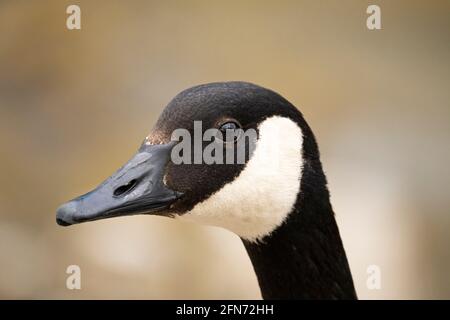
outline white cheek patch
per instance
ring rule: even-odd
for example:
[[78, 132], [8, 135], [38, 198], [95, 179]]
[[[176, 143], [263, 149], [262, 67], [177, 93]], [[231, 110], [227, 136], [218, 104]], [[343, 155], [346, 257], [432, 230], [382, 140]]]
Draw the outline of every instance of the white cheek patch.
[[239, 175], [231, 182], [202, 202], [197, 204], [192, 210], [177, 218], [189, 220], [204, 224], [223, 227], [232, 231], [244, 239], [255, 242], [268, 235], [282, 224], [292, 210], [299, 192], [302, 172], [302, 150], [303, 138], [301, 128], [293, 121], [285, 117], [274, 116], [263, 121], [259, 126], [259, 137], [253, 155]]

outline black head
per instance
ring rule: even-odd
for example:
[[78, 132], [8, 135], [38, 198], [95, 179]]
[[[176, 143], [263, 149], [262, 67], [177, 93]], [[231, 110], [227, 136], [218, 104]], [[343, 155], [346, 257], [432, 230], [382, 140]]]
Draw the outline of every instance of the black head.
[[[189, 215], [196, 206], [211, 198], [226, 186], [240, 179], [253, 157], [254, 145], [259, 143], [262, 125], [268, 119], [283, 119], [289, 125], [282, 128], [282, 122], [278, 122], [278, 136], [265, 143], [277, 148], [286, 145], [290, 156], [298, 155], [298, 159], [293, 164], [308, 168], [318, 159], [318, 151], [311, 131], [298, 110], [285, 99], [273, 91], [246, 82], [224, 82], [196, 86], [179, 93], [164, 110], [156, 124], [136, 155], [125, 165], [93, 191], [69, 202], [58, 209], [57, 219], [59, 224], [64, 225], [116, 216], [149, 213], [172, 216]], [[200, 149], [195, 149], [196, 133], [201, 132], [202, 138], [207, 130], [215, 128], [223, 133], [240, 129], [245, 132], [253, 129], [256, 134], [255, 142], [248, 137], [239, 135], [231, 140], [222, 137], [223, 161], [218, 163], [195, 163], [195, 151], [188, 156], [182, 152], [177, 154], [191, 159], [190, 163], [173, 161], [174, 150], [177, 144], [174, 140], [174, 131], [181, 129], [189, 133], [193, 139], [189, 142], [193, 151], [199, 150], [203, 153], [211, 142], [201, 138]], [[267, 185], [270, 178], [263, 175], [246, 179], [247, 188], [254, 188], [256, 193], [249, 191], [250, 196], [271, 199], [270, 193], [279, 193], [260, 186]], [[238, 162], [235, 156], [232, 164], [226, 162], [227, 149], [235, 147], [244, 138], [245, 152], [244, 161]], [[288, 145], [286, 141], [292, 139], [294, 134], [288, 134], [289, 126], [298, 127], [297, 141]], [[273, 169], [270, 174], [277, 176], [284, 175], [289, 168], [283, 167], [283, 160], [280, 168]], [[280, 178], [280, 188], [291, 188], [281, 192], [299, 192], [291, 186], [285, 186]], [[226, 211], [223, 203], [230, 194], [217, 203], [216, 209]], [[269, 127], [266, 131], [266, 141], [270, 140], [273, 131]], [[247, 207], [247, 205], [236, 200], [235, 206]], [[202, 129], [197, 130], [199, 121]], [[251, 222], [251, 218], [243, 217]]]

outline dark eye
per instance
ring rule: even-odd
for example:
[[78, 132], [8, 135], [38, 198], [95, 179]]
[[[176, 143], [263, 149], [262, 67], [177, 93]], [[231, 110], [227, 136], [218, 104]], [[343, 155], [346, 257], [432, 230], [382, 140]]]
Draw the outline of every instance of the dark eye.
[[222, 124], [219, 129], [220, 130], [222, 134], [222, 138], [224, 142], [236, 142], [238, 139], [241, 131], [241, 127], [237, 122], [233, 121], [229, 121]]
[[226, 131], [227, 130], [235, 130], [239, 128], [239, 125], [235, 122], [225, 122], [227, 123], [222, 124], [220, 128], [220, 129], [224, 134]]

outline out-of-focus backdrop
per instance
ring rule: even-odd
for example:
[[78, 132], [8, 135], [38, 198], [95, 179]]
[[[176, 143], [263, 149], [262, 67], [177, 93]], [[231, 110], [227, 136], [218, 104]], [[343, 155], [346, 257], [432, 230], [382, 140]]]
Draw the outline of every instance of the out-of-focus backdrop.
[[[127, 160], [136, 150], [164, 107], [176, 93], [193, 85], [215, 81], [242, 80], [256, 83], [279, 92], [300, 109], [315, 132], [328, 178], [333, 204], [360, 298], [371, 299], [450, 298], [450, 168], [450, 25], [448, 1], [272, 1], [69, 1], [0, 1], [0, 298], [159, 298], [261, 298], [250, 262], [238, 237], [228, 231], [149, 216], [128, 217], [62, 228], [55, 224], [55, 210], [62, 202], [90, 190]], [[80, 265], [82, 273], [82, 290], [66, 290], [66, 267], [73, 264]], [[66, 27], [66, 9], [71, 3], [81, 6], [81, 30], [68, 31]], [[382, 30], [368, 31], [366, 8], [370, 3], [381, 6]], [[366, 284], [370, 264], [381, 268], [381, 290], [369, 290]]]

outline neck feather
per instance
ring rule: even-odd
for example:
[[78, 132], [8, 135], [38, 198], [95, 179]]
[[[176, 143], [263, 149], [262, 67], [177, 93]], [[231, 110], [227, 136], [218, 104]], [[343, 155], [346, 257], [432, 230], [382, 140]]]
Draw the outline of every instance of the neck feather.
[[254, 267], [264, 299], [357, 299], [349, 266], [329, 199], [325, 177], [321, 169], [317, 171], [311, 170], [305, 170], [302, 180], [301, 189], [294, 208], [283, 225], [282, 225], [259, 243], [254, 243], [243, 240], [245, 246]]

